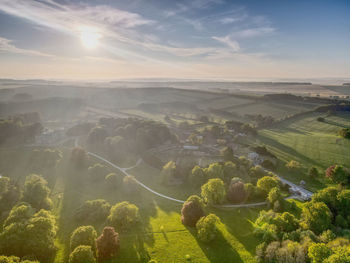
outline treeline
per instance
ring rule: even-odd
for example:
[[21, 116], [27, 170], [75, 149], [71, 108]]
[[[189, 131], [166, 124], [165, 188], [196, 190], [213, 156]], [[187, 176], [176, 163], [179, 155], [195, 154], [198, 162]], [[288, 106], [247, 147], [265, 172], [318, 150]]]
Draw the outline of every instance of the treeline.
[[155, 147], [167, 142], [171, 143], [177, 141], [177, 137], [172, 133], [170, 131], [166, 125], [158, 122], [133, 118], [121, 118], [117, 119], [111, 118], [101, 118], [97, 126], [91, 129], [88, 134], [87, 143], [88, 147], [101, 151], [107, 154], [111, 160], [115, 160], [120, 161], [124, 160], [127, 154], [141, 154], [147, 150]]
[[36, 112], [31, 113], [25, 113], [11, 116], [5, 119], [0, 119], [0, 144], [7, 142], [16, 143], [16, 144], [34, 141], [36, 135], [40, 134], [43, 128], [40, 122], [40, 115]]

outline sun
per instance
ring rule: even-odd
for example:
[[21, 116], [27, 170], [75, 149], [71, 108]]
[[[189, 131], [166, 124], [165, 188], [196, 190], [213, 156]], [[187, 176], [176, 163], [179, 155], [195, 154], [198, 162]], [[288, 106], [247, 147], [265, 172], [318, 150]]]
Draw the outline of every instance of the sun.
[[80, 27], [79, 32], [80, 30], [80, 38], [82, 43], [85, 48], [90, 49], [95, 49], [98, 45], [100, 41], [101, 35], [97, 29], [92, 27]]

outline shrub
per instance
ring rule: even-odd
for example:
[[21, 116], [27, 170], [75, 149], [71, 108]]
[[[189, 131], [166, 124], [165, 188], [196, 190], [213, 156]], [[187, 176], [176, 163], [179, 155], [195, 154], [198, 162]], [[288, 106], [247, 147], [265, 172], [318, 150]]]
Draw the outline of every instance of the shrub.
[[197, 196], [193, 195], [192, 197], [191, 195], [183, 205], [181, 212], [181, 220], [183, 224], [192, 227], [194, 227], [198, 221], [204, 214], [202, 200]]
[[335, 183], [343, 184], [348, 183], [350, 175], [347, 169], [340, 165], [335, 165], [328, 167], [326, 170], [326, 177], [333, 181]]
[[137, 206], [128, 202], [124, 201], [125, 202], [118, 203], [111, 208], [110, 215], [108, 216], [108, 220], [111, 224], [113, 226], [119, 231], [125, 231], [136, 225], [140, 221], [139, 210]]
[[317, 121], [321, 122], [325, 122], [325, 118], [321, 117], [319, 117], [318, 116]]
[[219, 222], [219, 218], [214, 214], [210, 214], [206, 216], [201, 218], [200, 219], [196, 225], [198, 239], [203, 242], [207, 243], [211, 241], [215, 238], [217, 231], [216, 223]]
[[265, 168], [265, 169], [274, 170], [276, 169], [274, 168], [276, 168], [274, 163], [271, 161], [267, 159], [265, 159], [261, 164], [261, 166]]
[[75, 219], [80, 222], [92, 224], [94, 224], [105, 221], [110, 211], [111, 206], [108, 202], [102, 199], [97, 199], [95, 200], [90, 200], [85, 202], [81, 207], [77, 209], [75, 215]]
[[286, 167], [290, 170], [294, 172], [295, 172], [301, 169], [302, 167], [302, 165], [298, 162], [294, 160], [292, 160], [286, 164]]
[[113, 227], [105, 227], [102, 234], [98, 237], [96, 241], [97, 251], [97, 255], [98, 259], [102, 261], [108, 259], [110, 259], [116, 256], [119, 250], [119, 242], [120, 244], [118, 232], [116, 233]]
[[216, 178], [215, 179], [211, 179], [205, 184], [201, 187], [201, 195], [205, 202], [206, 203], [210, 205], [220, 204], [222, 203], [224, 199], [226, 194], [224, 182], [220, 179]]
[[71, 236], [70, 241], [70, 248], [72, 252], [76, 247], [83, 245], [90, 246], [93, 252], [97, 251], [96, 250], [95, 239], [97, 238], [97, 234], [93, 226], [81, 226], [74, 230], [74, 231]]
[[69, 258], [69, 263], [96, 263], [96, 260], [94, 256], [90, 246], [77, 246], [70, 255]]

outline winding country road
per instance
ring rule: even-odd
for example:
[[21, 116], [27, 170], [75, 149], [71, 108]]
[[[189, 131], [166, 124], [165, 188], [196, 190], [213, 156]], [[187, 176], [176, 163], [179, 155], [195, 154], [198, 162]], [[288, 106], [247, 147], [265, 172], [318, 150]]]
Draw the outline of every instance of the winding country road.
[[[134, 166], [133, 166], [126, 168], [121, 167], [111, 162], [97, 154], [91, 152], [87, 152], [87, 154], [108, 164], [113, 167], [117, 169], [125, 175], [128, 176], [132, 176], [126, 171], [136, 167], [141, 164], [142, 160], [142, 158], [139, 159]], [[214, 207], [221, 208], [245, 208], [263, 206], [267, 204], [266, 202], [258, 202], [256, 203], [240, 204], [230, 205], [232, 204], [224, 205], [218, 205]], [[152, 193], [160, 197], [179, 203], [184, 203], [185, 201], [184, 200], [180, 200], [160, 193], [150, 188], [135, 178], [136, 182], [142, 187]], [[311, 194], [312, 196], [312, 193], [296, 185], [289, 181], [278, 176], [279, 179], [284, 183], [296, 188], [301, 189]], [[298, 198], [298, 196], [294, 196], [294, 195], [286, 198], [287, 199], [291, 199]], [[75, 138], [75, 147], [78, 147], [78, 138]]]

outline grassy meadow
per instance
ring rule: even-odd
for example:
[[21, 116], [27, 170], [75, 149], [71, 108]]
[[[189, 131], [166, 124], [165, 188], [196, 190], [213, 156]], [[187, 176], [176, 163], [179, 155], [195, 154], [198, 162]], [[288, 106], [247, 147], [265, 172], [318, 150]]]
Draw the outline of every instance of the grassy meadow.
[[[50, 178], [51, 197], [54, 202], [54, 213], [57, 219], [58, 231], [55, 244], [58, 248], [54, 263], [66, 263], [70, 252], [69, 245], [70, 236], [74, 229], [82, 224], [73, 219], [75, 212], [86, 200], [105, 199], [112, 205], [118, 202], [127, 201], [135, 204], [139, 207], [142, 220], [142, 227], [127, 233], [120, 233], [121, 247], [119, 258], [110, 262], [122, 262], [126, 263], [147, 262], [152, 259], [162, 262], [255, 262], [255, 247], [259, 242], [252, 233], [253, 228], [252, 223], [258, 215], [259, 209], [242, 209], [224, 210], [216, 209], [207, 213], [213, 212], [222, 220], [218, 225], [219, 233], [215, 241], [209, 244], [202, 243], [197, 240], [195, 229], [185, 227], [181, 222], [181, 204], [160, 198], [145, 190], [141, 189], [139, 194], [131, 196], [124, 193], [122, 189], [109, 189], [104, 181], [93, 184], [86, 182], [77, 184], [76, 178], [87, 176], [86, 172], [80, 172], [70, 166], [69, 162], [70, 150], [63, 148], [63, 158], [55, 169], [45, 172]], [[23, 184], [25, 177], [28, 173], [28, 167], [31, 153], [34, 148], [20, 148], [8, 150], [2, 150], [0, 170], [2, 174], [17, 179], [19, 183]], [[160, 171], [141, 163], [140, 167], [132, 169], [130, 173], [143, 182], [161, 193], [177, 198], [186, 199], [192, 192], [191, 188], [161, 186], [158, 182]], [[107, 222], [94, 226], [99, 235]], [[19, 160], [17, 165], [4, 160]], [[90, 165], [96, 162], [92, 157]], [[110, 172], [119, 172], [110, 168]]]
[[[283, 167], [285, 163], [291, 160], [295, 160], [301, 163], [305, 169], [315, 166], [323, 173], [324, 169], [334, 164], [348, 165], [350, 162], [350, 140], [339, 137], [338, 132], [341, 128], [350, 128], [350, 113], [338, 113], [332, 116], [327, 116], [316, 113], [312, 113], [303, 116], [284, 121], [270, 128], [259, 131], [259, 141], [265, 144], [282, 162], [280, 170], [288, 178], [297, 182], [302, 179], [307, 180], [312, 184], [308, 185], [313, 189], [322, 187], [326, 182], [321, 179], [322, 182], [310, 180], [302, 174], [291, 174]], [[317, 121], [317, 117], [325, 117], [325, 122]]]

